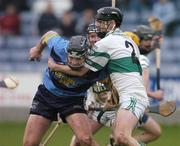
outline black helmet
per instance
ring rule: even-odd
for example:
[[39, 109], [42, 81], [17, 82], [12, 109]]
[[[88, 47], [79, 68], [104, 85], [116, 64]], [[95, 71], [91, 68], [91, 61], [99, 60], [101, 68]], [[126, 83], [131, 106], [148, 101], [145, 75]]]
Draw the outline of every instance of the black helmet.
[[87, 44], [87, 40], [84, 36], [78, 35], [76, 36], [71, 37], [69, 44], [67, 48], [68, 55], [74, 57], [78, 58], [81, 57], [86, 57], [86, 56], [88, 53], [89, 45]]
[[145, 25], [139, 25], [132, 31], [136, 34], [136, 36], [137, 34], [140, 39], [140, 41], [143, 40], [152, 39], [153, 35], [154, 35], [153, 32], [153, 31], [149, 26]]
[[115, 20], [116, 24], [116, 27], [119, 27], [121, 24], [123, 19], [123, 15], [121, 11], [120, 10], [120, 9], [112, 7], [104, 7], [97, 10], [96, 20], [100, 20], [104, 21]]
[[93, 23], [89, 24], [89, 25], [87, 29], [87, 34], [95, 32], [96, 33], [98, 31], [96, 25]]

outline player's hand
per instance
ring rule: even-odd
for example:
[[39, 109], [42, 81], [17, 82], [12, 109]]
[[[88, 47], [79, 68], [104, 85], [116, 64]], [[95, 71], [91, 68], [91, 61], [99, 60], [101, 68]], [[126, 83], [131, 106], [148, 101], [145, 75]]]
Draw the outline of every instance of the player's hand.
[[35, 47], [37, 46], [33, 47], [32, 47], [29, 52], [29, 60], [32, 61], [40, 61], [42, 55], [40, 51]]
[[8, 76], [10, 77], [7, 77], [3, 80], [6, 86], [6, 88], [10, 89], [14, 89], [15, 88], [19, 85], [19, 81], [13, 76]]
[[155, 91], [154, 92], [156, 96], [156, 99], [161, 100], [162, 100], [164, 95], [164, 91], [160, 89]]
[[55, 70], [56, 65], [57, 65], [53, 60], [52, 58], [48, 58], [48, 66], [51, 70]]

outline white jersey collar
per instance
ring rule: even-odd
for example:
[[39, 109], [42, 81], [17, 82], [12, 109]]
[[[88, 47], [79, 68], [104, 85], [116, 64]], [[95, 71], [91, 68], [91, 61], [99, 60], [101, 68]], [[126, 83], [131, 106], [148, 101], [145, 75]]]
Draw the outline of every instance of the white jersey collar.
[[105, 35], [107, 36], [111, 34], [114, 35], [122, 35], [123, 33], [123, 31], [121, 29], [117, 28], [114, 30], [110, 31]]

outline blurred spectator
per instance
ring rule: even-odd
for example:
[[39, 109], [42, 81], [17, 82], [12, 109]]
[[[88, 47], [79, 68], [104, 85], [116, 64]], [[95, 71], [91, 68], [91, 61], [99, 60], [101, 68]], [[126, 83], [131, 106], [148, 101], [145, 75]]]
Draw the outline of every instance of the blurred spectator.
[[131, 0], [117, 0], [116, 5], [118, 7], [123, 11], [125, 11], [126, 9], [126, 11], [130, 10], [130, 4]]
[[87, 30], [88, 25], [94, 21], [94, 13], [93, 9], [88, 8], [84, 10], [82, 16], [78, 18], [76, 28], [76, 32], [79, 34], [85, 34], [86, 32], [86, 28]]
[[46, 9], [47, 1], [48, 1], [52, 4], [54, 13], [56, 16], [60, 16], [66, 11], [72, 8], [72, 0], [30, 0], [34, 2], [32, 4], [30, 3], [32, 5], [31, 10], [34, 12], [32, 13], [41, 14], [43, 11], [44, 13], [45, 7]]
[[30, 0], [0, 0], [0, 11], [4, 11], [6, 7], [10, 4], [15, 5], [13, 6], [17, 6], [16, 7], [18, 11], [18, 12], [25, 11], [29, 11], [30, 9], [29, 1], [32, 1]]
[[64, 37], [69, 38], [74, 35], [76, 34], [75, 29], [76, 24], [76, 20], [74, 14], [73, 15], [72, 11], [68, 10], [70, 11], [66, 11], [63, 15], [63, 16], [60, 20], [60, 29], [61, 33]]
[[167, 36], [171, 36], [175, 34], [178, 35], [180, 34], [180, 18], [179, 18], [177, 19], [176, 19], [168, 24], [166, 29], [165, 34]]
[[162, 20], [165, 26], [167, 26], [167, 24], [175, 20], [176, 16], [176, 9], [174, 3], [171, 2], [167, 0], [160, 0], [156, 3], [154, 3], [152, 13], [153, 11], [153, 15], [157, 17], [161, 20]]
[[[94, 12], [95, 10], [96, 12], [99, 8], [103, 7], [110, 6], [112, 5], [112, 0], [89, 0], [92, 4]], [[118, 1], [120, 0], [115, 0]], [[77, 0], [75, 0], [75, 1], [76, 1]]]
[[16, 8], [14, 5], [7, 5], [7, 6], [4, 13], [0, 18], [0, 33], [4, 35], [18, 35], [20, 32], [20, 18]]
[[152, 10], [152, 8], [154, 4], [157, 0], [139, 0], [141, 4], [142, 8], [143, 7], [145, 8], [143, 9]]
[[[120, 8], [124, 9], [126, 11], [130, 10], [135, 11], [139, 13], [143, 13], [149, 11], [151, 11], [154, 3], [154, 0], [135, 0], [137, 1], [131, 0], [126, 0], [128, 1], [124, 0], [119, 0], [120, 2], [119, 1]], [[125, 5], [120, 5], [123, 3]]]
[[80, 13], [84, 11], [84, 9], [91, 8], [92, 8], [92, 4], [91, 0], [72, 0], [72, 5], [73, 3], [72, 10], [78, 13]]
[[45, 11], [42, 13], [39, 19], [38, 24], [39, 34], [41, 35], [48, 31], [49, 30], [53, 29], [57, 29], [59, 26], [59, 22], [57, 18], [54, 13], [53, 8], [53, 7], [50, 1], [48, 1], [47, 4]]

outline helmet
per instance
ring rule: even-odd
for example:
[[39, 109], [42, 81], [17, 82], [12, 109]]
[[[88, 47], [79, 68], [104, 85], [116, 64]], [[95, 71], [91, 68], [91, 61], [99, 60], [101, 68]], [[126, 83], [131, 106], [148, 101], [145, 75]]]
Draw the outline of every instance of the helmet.
[[89, 25], [87, 29], [87, 36], [88, 42], [91, 48], [93, 47], [96, 42], [100, 40], [100, 38], [98, 36], [98, 32], [99, 32], [95, 24], [96, 23], [93, 23], [89, 24]]
[[[84, 62], [86, 57], [88, 53], [89, 47], [87, 43], [87, 39], [83, 36], [79, 35], [80, 36], [73, 36], [70, 40], [69, 44], [67, 48], [68, 56], [67, 63], [70, 68], [74, 70], [78, 70], [82, 68], [83, 67], [85, 62]], [[77, 64], [73, 64], [72, 62], [72, 58], [73, 58], [74, 61], [76, 57], [77, 58], [80, 58], [80, 61], [79, 59]], [[71, 58], [69, 58], [69, 57], [73, 57]], [[85, 58], [82, 58], [83, 57]]]
[[153, 50], [152, 43], [152, 42], [141, 43], [141, 41], [146, 40], [152, 40], [154, 34], [153, 31], [149, 26], [145, 25], [138, 25], [134, 31], [135, 34], [139, 37], [140, 41], [139, 50], [140, 50], [140, 54], [142, 54], [146, 55], [152, 51]]
[[142, 40], [152, 39], [153, 35], [153, 31], [149, 26], [145, 25], [138, 25], [134, 30], [133, 32], [140, 38], [140, 42]]
[[127, 31], [123, 33], [125, 34], [125, 35], [129, 37], [135, 42], [137, 46], [139, 46], [140, 40], [138, 36], [134, 33], [132, 32]]
[[116, 24], [116, 27], [119, 27], [121, 24], [123, 19], [123, 15], [121, 11], [120, 10], [120, 9], [112, 7], [104, 7], [97, 10], [96, 20], [100, 20], [104, 21], [115, 20]]
[[95, 24], [93, 23], [89, 24], [89, 25], [87, 29], [87, 34], [95, 32], [96, 33], [97, 32], [97, 28]]
[[86, 56], [88, 53], [89, 45], [87, 44], [87, 40], [84, 36], [78, 35], [79, 36], [75, 36], [71, 37], [69, 44], [67, 48], [68, 55], [72, 57], [78, 58], [82, 57], [86, 57]]

